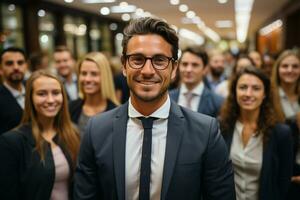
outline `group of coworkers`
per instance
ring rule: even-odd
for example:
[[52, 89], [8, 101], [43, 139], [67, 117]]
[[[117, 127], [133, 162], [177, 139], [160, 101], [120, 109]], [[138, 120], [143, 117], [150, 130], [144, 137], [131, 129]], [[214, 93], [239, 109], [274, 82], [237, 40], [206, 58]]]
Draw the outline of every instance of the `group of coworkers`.
[[[178, 38], [175, 31], [164, 21], [152, 18], [140, 18], [130, 22], [124, 31], [122, 63], [123, 73], [127, 80], [131, 95], [129, 101], [120, 106], [115, 95], [109, 62], [103, 54], [97, 52], [89, 53], [79, 61], [77, 70], [79, 82], [80, 99], [68, 103], [65, 89], [60, 79], [54, 74], [46, 70], [35, 71], [26, 82], [25, 106], [21, 124], [0, 136], [0, 200], [92, 200], [96, 199], [115, 200], [161, 200], [277, 200], [300, 199], [300, 140], [299, 136], [300, 108], [300, 59], [294, 51], [286, 50], [280, 55], [274, 65], [271, 79], [259, 69], [253, 66], [251, 59], [244, 57], [238, 59], [232, 75], [226, 83], [227, 96], [219, 113], [212, 117], [180, 106], [175, 102], [180, 93], [179, 89], [168, 92], [169, 86], [179, 67], [182, 82], [193, 77], [194, 70], [203, 70], [208, 63], [203, 53], [191, 48], [182, 52], [182, 56], [178, 60]], [[212, 107], [219, 98], [212, 98], [207, 101], [206, 107]], [[189, 85], [187, 80], [184, 89], [193, 91], [198, 85]], [[206, 96], [202, 95], [202, 102]]]

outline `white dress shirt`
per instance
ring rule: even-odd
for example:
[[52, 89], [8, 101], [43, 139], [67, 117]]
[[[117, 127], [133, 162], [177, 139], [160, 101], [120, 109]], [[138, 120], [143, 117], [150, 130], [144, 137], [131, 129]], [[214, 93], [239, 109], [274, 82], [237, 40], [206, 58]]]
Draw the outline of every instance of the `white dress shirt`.
[[[126, 144], [125, 171], [125, 188], [126, 186], [125, 199], [128, 200], [138, 200], [139, 194], [140, 171], [141, 165], [141, 160], [143, 137], [144, 130], [141, 121], [136, 117], [145, 117], [135, 109], [131, 103], [131, 99], [129, 99], [128, 113], [129, 117], [127, 125]], [[167, 131], [167, 127], [170, 108], [171, 104], [169, 96], [166, 102], [158, 109], [149, 116], [146, 117], [154, 117], [159, 119], [154, 121], [152, 131], [152, 145], [151, 160], [151, 164], [150, 197], [151, 200], [161, 200], [161, 192], [163, 173], [165, 154]]]
[[180, 92], [178, 100], [178, 104], [184, 107], [188, 107], [188, 103], [185, 95], [189, 92], [191, 92], [193, 95], [193, 97], [191, 101], [191, 107], [190, 109], [196, 112], [198, 111], [199, 104], [201, 99], [201, 95], [202, 95], [204, 89], [204, 85], [203, 82], [200, 82], [193, 90], [189, 91], [185, 84], [181, 84], [180, 88]]
[[19, 104], [22, 109], [24, 109], [25, 105], [25, 88], [22, 84], [21, 87], [21, 92], [15, 89], [9, 85], [5, 82], [3, 83], [4, 85], [11, 93], [16, 100], [18, 104]]
[[300, 112], [300, 103], [299, 105], [298, 101], [292, 102], [290, 102], [284, 91], [280, 86], [279, 88], [279, 93], [281, 105], [286, 118], [288, 119], [292, 119], [296, 118], [297, 113]]
[[259, 190], [259, 184], [260, 174], [262, 166], [263, 150], [263, 145], [262, 134], [253, 133], [245, 147], [244, 148], [242, 138], [243, 125], [241, 122], [237, 121], [235, 126], [230, 153], [230, 157], [232, 160], [234, 172], [234, 176], [236, 193], [236, 200], [258, 200]]

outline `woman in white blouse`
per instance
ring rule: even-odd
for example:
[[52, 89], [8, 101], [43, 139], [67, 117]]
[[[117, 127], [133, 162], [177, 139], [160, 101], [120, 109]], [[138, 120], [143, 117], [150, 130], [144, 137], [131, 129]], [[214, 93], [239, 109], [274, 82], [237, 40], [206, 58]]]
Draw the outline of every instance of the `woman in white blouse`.
[[238, 72], [233, 78], [231, 82], [229, 95], [221, 111], [221, 130], [229, 149], [234, 169], [237, 200], [244, 200], [248, 199], [255, 200], [285, 200], [287, 193], [292, 173], [292, 136], [288, 125], [280, 124], [272, 105], [270, 90], [270, 81], [262, 71], [250, 65]]
[[300, 123], [300, 60], [296, 52], [290, 50], [286, 50], [279, 56], [275, 63], [273, 68], [271, 80], [273, 92], [274, 94], [272, 98], [275, 106], [276, 111], [279, 115], [280, 119], [285, 121], [289, 125], [292, 130], [294, 138], [294, 168], [293, 172], [292, 183], [289, 194], [289, 199], [300, 199], [300, 139], [299, 135]]

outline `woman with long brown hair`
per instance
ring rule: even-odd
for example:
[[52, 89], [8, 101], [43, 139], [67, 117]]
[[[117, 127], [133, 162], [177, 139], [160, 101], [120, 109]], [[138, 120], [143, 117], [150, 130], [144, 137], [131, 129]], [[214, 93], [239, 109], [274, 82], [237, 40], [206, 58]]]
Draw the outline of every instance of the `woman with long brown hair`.
[[292, 131], [293, 135], [294, 143], [294, 167], [292, 181], [289, 194], [289, 200], [294, 199], [299, 199], [300, 195], [300, 132], [299, 134], [300, 126], [300, 59], [297, 53], [291, 50], [286, 50], [279, 56], [274, 65], [271, 78], [272, 88], [274, 94], [272, 99], [275, 106], [276, 112], [279, 116], [281, 120], [286, 122], [290, 127]]
[[229, 95], [222, 109], [220, 117], [221, 121], [221, 131], [228, 146], [233, 164], [236, 188], [237, 200], [245, 199], [258, 200], [285, 200], [286, 198], [292, 172], [292, 139], [291, 132], [288, 126], [280, 123], [273, 108], [270, 89], [270, 82], [268, 78], [260, 69], [251, 66], [243, 69], [236, 74], [231, 81]]
[[71, 199], [72, 193], [71, 188], [74, 169], [80, 142], [78, 134], [71, 122], [69, 114], [66, 93], [62, 84], [56, 76], [48, 71], [38, 70], [31, 75], [26, 84], [25, 108], [22, 121], [20, 126], [4, 134], [0, 138], [0, 158], [1, 162], [0, 169], [0, 199], [19, 200], [39, 200], [43, 199], [60, 200], [64, 200]]
[[84, 134], [86, 125], [89, 118], [95, 115], [112, 109], [116, 107], [119, 103], [117, 100], [115, 92], [111, 67], [108, 60], [105, 55], [99, 52], [91, 52], [86, 55], [79, 61], [77, 71], [78, 76], [79, 94], [80, 98], [71, 102], [69, 106], [72, 121], [77, 125], [80, 131], [81, 136]]

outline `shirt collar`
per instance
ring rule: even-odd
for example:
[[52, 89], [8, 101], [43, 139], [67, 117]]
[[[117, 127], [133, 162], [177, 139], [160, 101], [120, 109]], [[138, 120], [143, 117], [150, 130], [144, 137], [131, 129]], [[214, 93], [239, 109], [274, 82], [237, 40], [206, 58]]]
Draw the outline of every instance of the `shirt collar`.
[[19, 97], [20, 96], [25, 96], [25, 87], [24, 87], [22, 83], [21, 85], [21, 92], [15, 89], [5, 82], [3, 83], [5, 87], [9, 90], [14, 97], [15, 98]]
[[[77, 75], [74, 73], [72, 73], [72, 82], [75, 83], [77, 82]], [[66, 78], [63, 77], [59, 75], [62, 81], [62, 82], [66, 82]]]
[[202, 81], [195, 87], [195, 88], [190, 91], [188, 89], [184, 83], [182, 84], [181, 85], [180, 90], [180, 94], [184, 95], [189, 92], [190, 92], [195, 95], [197, 96], [201, 96], [203, 92], [204, 88], [204, 85]]
[[280, 87], [278, 88], [279, 96], [282, 98], [287, 98], [285, 93], [283, 89]]
[[[171, 104], [171, 102], [169, 97], [168, 95], [167, 99], [162, 106], [155, 111], [147, 117], [153, 117], [161, 119], [167, 119], [169, 115]], [[134, 107], [131, 102], [131, 98], [129, 98], [128, 110], [128, 114], [130, 118], [145, 117], [145, 116], [138, 112]]]

